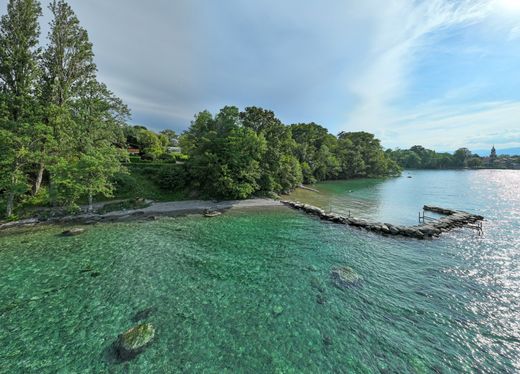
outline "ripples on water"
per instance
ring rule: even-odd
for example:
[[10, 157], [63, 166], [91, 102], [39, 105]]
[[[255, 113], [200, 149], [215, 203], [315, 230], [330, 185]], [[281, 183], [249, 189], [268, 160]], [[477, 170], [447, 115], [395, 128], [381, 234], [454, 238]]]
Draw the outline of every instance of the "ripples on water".
[[[296, 197], [333, 210], [392, 222], [415, 223], [422, 204], [433, 204], [476, 212], [486, 216], [483, 238], [468, 229], [457, 230], [432, 241], [387, 238], [346, 227], [325, 223], [286, 209], [229, 213], [213, 219], [190, 217], [90, 227], [86, 235], [70, 238], [57, 237], [60, 227], [26, 230], [0, 238], [0, 372], [214, 372], [478, 372], [491, 373], [520, 371], [520, 340], [520, 172], [509, 171], [409, 172], [412, 176], [383, 181], [334, 182], [318, 185], [322, 195], [299, 191]], [[113, 363], [108, 349], [118, 334], [132, 326], [134, 313], [150, 307], [156, 308], [148, 319], [157, 329], [157, 339], [145, 352], [129, 363]], [[364, 278], [359, 288], [337, 289], [331, 282], [330, 269], [340, 264], [351, 266]], [[94, 278], [85, 269], [93, 269], [101, 274]]]

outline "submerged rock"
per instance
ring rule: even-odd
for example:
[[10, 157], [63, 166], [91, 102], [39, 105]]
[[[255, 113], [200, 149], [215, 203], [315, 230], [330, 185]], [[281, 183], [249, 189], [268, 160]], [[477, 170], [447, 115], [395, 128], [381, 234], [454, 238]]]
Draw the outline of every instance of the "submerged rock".
[[323, 338], [323, 344], [326, 346], [331, 346], [333, 343], [332, 337], [329, 335], [324, 335]]
[[318, 269], [314, 264], [313, 266], [312, 264], [308, 266], [307, 269], [313, 272], [319, 271], [318, 270]]
[[203, 217], [215, 217], [221, 215], [222, 213], [218, 211], [212, 211], [206, 210], [208, 211], [205, 211], [203, 215], [205, 216]]
[[64, 231], [62, 233], [63, 236], [74, 236], [79, 235], [85, 232], [86, 230], [83, 228], [72, 228], [72, 229]]
[[273, 308], [273, 314], [276, 316], [278, 316], [283, 313], [284, 309], [282, 306], [281, 306], [278, 305]]
[[117, 351], [118, 355], [121, 360], [129, 360], [140, 354], [153, 339], [155, 335], [155, 328], [150, 324], [140, 324], [128, 330], [120, 336], [117, 346]]
[[335, 268], [331, 271], [331, 276], [333, 281], [335, 285], [341, 288], [348, 288], [356, 285], [360, 283], [362, 279], [362, 277], [354, 271], [351, 267], [347, 266]]
[[325, 292], [325, 288], [324, 286], [318, 277], [313, 276], [310, 280], [310, 283], [313, 288], [317, 290], [321, 293]]

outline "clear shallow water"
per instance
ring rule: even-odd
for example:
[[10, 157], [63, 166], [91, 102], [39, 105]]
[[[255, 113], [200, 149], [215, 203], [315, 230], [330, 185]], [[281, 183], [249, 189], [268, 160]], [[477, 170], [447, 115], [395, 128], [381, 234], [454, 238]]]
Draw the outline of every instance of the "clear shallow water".
[[[510, 171], [477, 171], [469, 172], [412, 172], [413, 177], [381, 181], [334, 182], [318, 186], [319, 190], [330, 188], [331, 209], [337, 211], [357, 200], [362, 202], [357, 210], [370, 218], [415, 223], [418, 209], [426, 203], [474, 211], [486, 215], [483, 238], [468, 230], [459, 230], [432, 241], [386, 238], [343, 226], [325, 223], [286, 208], [233, 212], [211, 219], [200, 217], [166, 218], [156, 221], [90, 226], [84, 235], [70, 238], [58, 237], [63, 228], [51, 227], [26, 230], [0, 237], [0, 373], [107, 372], [157, 373], [168, 372], [328, 372], [343, 373], [516, 372], [520, 370], [520, 172]], [[108, 349], [120, 333], [135, 325], [131, 318], [139, 311], [149, 307], [157, 308], [146, 320], [154, 325], [158, 333], [153, 344], [133, 361], [118, 364], [112, 360]], [[330, 269], [338, 265], [349, 265], [364, 278], [359, 288], [337, 289], [331, 282]], [[100, 272], [93, 278], [85, 269]], [[273, 313], [276, 307], [283, 307], [282, 314]]]

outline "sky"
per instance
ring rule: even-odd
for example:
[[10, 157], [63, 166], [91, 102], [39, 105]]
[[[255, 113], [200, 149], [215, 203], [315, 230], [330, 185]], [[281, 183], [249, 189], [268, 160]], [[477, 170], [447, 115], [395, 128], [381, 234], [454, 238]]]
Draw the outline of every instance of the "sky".
[[[254, 1], [232, 0], [69, 0], [94, 45], [99, 79], [126, 102], [132, 111], [132, 122], [157, 130], [168, 128], [181, 132], [188, 127], [195, 114], [205, 109], [215, 112], [225, 105], [258, 106], [273, 110], [284, 123], [317, 122], [336, 135], [341, 131], [368, 131], [374, 133], [386, 148], [406, 148], [418, 144], [441, 151], [451, 151], [463, 146], [473, 149], [520, 147], [520, 0], [326, 0], [258, 0]], [[49, 13], [46, 9], [42, 22], [48, 24]], [[5, 12], [7, 0], [0, 0], [1, 10]], [[45, 36], [49, 28], [44, 25], [42, 31]]]

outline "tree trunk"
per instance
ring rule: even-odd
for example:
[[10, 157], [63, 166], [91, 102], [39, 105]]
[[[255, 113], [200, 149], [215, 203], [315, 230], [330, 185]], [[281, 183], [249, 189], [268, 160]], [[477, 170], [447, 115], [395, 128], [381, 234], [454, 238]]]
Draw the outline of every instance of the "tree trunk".
[[13, 212], [14, 200], [14, 196], [15, 196], [14, 192], [10, 192], [9, 194], [8, 192], [7, 206], [6, 211], [7, 217], [9, 217], [11, 216]]
[[88, 198], [88, 212], [92, 212], [93, 210], [93, 197], [91, 192], [90, 191]]
[[43, 178], [43, 174], [45, 169], [45, 165], [44, 162], [41, 162], [39, 168], [37, 177], [35, 183], [33, 187], [33, 195], [36, 195], [38, 192], [41, 186]]

